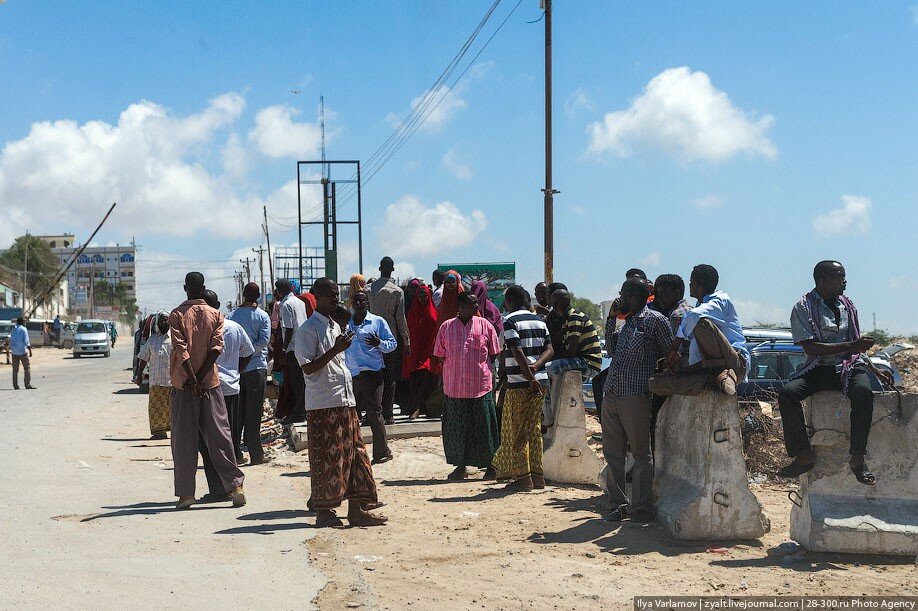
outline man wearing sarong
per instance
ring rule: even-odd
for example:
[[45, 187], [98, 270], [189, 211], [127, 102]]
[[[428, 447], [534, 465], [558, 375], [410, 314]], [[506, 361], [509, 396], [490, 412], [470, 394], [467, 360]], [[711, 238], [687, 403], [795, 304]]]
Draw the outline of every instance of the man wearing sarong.
[[184, 288], [188, 299], [170, 313], [169, 320], [172, 348], [170, 359], [170, 378], [173, 388], [170, 404], [175, 495], [179, 497], [176, 508], [185, 509], [195, 503], [195, 482], [199, 436], [203, 435], [208, 454], [223, 485], [224, 490], [230, 494], [235, 507], [242, 507], [246, 502], [243, 486], [244, 476], [237, 466], [232, 446], [230, 426], [217, 372], [216, 361], [224, 347], [223, 333], [224, 319], [222, 314], [208, 305], [202, 298], [205, 289], [204, 276], [197, 271], [186, 274]]
[[151, 335], [138, 354], [139, 361], [137, 375], [134, 381], [138, 386], [142, 386], [144, 370], [149, 364], [149, 388], [148, 409], [151, 438], [157, 440], [166, 439], [170, 426], [170, 400], [172, 392], [169, 369], [169, 363], [172, 347], [169, 331], [168, 313], [160, 311], [155, 316]]
[[317, 511], [316, 527], [328, 527], [344, 525], [333, 510], [345, 500], [349, 501], [347, 518], [350, 526], [377, 526], [386, 523], [385, 517], [372, 514], [367, 509], [379, 507], [372, 469], [361, 435], [351, 375], [346, 365], [344, 354], [353, 340], [354, 335], [342, 333], [342, 328], [330, 317], [339, 305], [339, 288], [330, 278], [319, 278], [310, 290], [316, 299], [315, 312], [296, 331], [295, 357], [302, 369], [305, 379], [307, 401], [306, 406], [307, 442], [311, 476], [311, 497], [307, 506]]
[[538, 315], [531, 311], [528, 295], [521, 285], [513, 285], [506, 290], [504, 304], [509, 312], [504, 321], [504, 347], [502, 357], [507, 378], [500, 436], [501, 442], [493, 461], [497, 480], [513, 479], [506, 489], [513, 491], [525, 491], [545, 487], [542, 465], [542, 438], [540, 426], [544, 390], [542, 384], [547, 382], [547, 374], [544, 369], [544, 363], [551, 359], [553, 352], [547, 326]]
[[499, 443], [499, 436], [490, 361], [499, 354], [498, 337], [492, 324], [476, 314], [478, 307], [475, 295], [462, 291], [458, 296], [458, 315], [444, 322], [439, 328], [433, 355], [442, 361], [443, 387], [445, 398], [442, 417], [442, 436], [447, 463], [457, 466], [447, 479], [458, 480], [467, 477], [467, 466], [485, 469], [485, 479], [494, 479], [495, 473], [492, 462]]
[[825, 390], [841, 390], [850, 401], [850, 456], [849, 465], [857, 480], [865, 485], [874, 485], [876, 480], [864, 460], [872, 418], [874, 397], [868, 373], [869, 368], [884, 382], [891, 386], [893, 381], [889, 373], [878, 370], [864, 354], [876, 341], [870, 336], [861, 336], [856, 307], [845, 295], [846, 279], [844, 266], [836, 261], [821, 261], [814, 269], [815, 288], [801, 299], [792, 309], [791, 326], [794, 342], [802, 347], [808, 359], [803, 366], [779, 392], [778, 401], [782, 419], [786, 449], [793, 462], [779, 470], [778, 475], [785, 478], [796, 478], [815, 467], [816, 457], [806, 432], [802, 401], [817, 392]]

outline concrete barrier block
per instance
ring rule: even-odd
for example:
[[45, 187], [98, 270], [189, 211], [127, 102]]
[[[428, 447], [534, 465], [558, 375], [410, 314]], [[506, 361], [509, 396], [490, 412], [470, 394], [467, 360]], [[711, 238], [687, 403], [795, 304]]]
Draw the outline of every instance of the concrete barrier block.
[[545, 478], [553, 482], [577, 484], [597, 484], [604, 462], [587, 443], [585, 412], [582, 394], [582, 377], [580, 372], [566, 372], [552, 389], [552, 408], [554, 415], [554, 425], [550, 427], [543, 439], [543, 469]]
[[801, 476], [799, 492], [791, 509], [790, 536], [803, 546], [813, 551], [913, 556], [918, 554], [918, 394], [903, 394], [900, 401], [895, 393], [875, 394], [872, 426], [868, 443], [867, 462], [878, 481], [874, 487], [857, 482], [847, 463], [849, 458], [850, 408], [848, 400], [839, 392], [820, 392], [809, 399], [804, 406], [806, 421], [814, 432], [810, 442], [818, 457], [813, 470]]
[[739, 413], [736, 397], [712, 391], [703, 391], [697, 396], [674, 395], [668, 398], [658, 417], [656, 428], [655, 471], [654, 487], [657, 517], [674, 537], [681, 539], [727, 540], [759, 538], [770, 530], [770, 523], [761, 505], [749, 488], [743, 452]]
[[298, 423], [287, 425], [287, 429], [289, 434], [290, 442], [293, 446], [295, 452], [299, 452], [307, 449], [307, 431], [306, 422]]

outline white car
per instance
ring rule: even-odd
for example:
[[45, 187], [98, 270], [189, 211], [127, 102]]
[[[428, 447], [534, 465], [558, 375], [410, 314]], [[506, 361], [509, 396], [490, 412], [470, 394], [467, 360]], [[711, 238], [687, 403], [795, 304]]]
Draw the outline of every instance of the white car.
[[105, 357], [110, 357], [110, 342], [109, 327], [107, 322], [102, 320], [85, 320], [77, 323], [73, 344], [73, 357], [78, 358], [84, 355], [102, 355]]

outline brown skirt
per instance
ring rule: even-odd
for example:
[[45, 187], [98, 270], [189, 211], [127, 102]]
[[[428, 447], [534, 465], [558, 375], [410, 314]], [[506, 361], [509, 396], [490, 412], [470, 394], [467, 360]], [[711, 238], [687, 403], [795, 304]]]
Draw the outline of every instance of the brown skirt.
[[166, 386], [150, 386], [148, 403], [149, 421], [151, 434], [164, 434], [170, 430], [170, 399], [172, 391], [172, 387]]
[[337, 507], [346, 499], [370, 502], [377, 502], [377, 492], [370, 461], [362, 439], [356, 410], [350, 406], [306, 411], [307, 443], [310, 466], [311, 496], [308, 505], [311, 509], [331, 509]]

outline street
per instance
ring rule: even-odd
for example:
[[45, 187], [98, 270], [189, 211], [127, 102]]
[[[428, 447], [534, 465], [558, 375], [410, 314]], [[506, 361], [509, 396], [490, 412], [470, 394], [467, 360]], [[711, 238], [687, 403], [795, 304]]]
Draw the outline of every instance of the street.
[[[146, 400], [130, 382], [131, 344], [123, 341], [112, 352], [111, 358], [74, 359], [66, 350], [36, 349], [33, 369], [34, 391], [12, 391], [9, 366], [0, 367], [0, 421], [3, 431], [0, 448], [6, 459], [2, 478], [4, 497], [0, 503], [0, 538], [3, 544], [0, 590], [3, 607], [54, 608], [162, 608], [190, 605], [206, 608], [237, 606], [282, 609], [307, 608], [324, 584], [323, 576], [310, 566], [306, 541], [313, 533], [301, 519], [283, 519], [303, 515], [309, 479], [263, 475], [271, 466], [245, 467], [248, 505], [236, 510], [227, 503], [196, 506], [187, 511], [174, 511], [169, 441], [149, 441]], [[274, 525], [292, 523], [286, 530], [279, 526], [272, 536], [258, 536], [259, 526], [269, 519]], [[198, 497], [207, 491], [202, 473], [199, 469]]]
[[[175, 511], [169, 442], [149, 441], [146, 400], [129, 382], [130, 346], [124, 342], [108, 358], [73, 359], [65, 350], [37, 349], [32, 372], [37, 391], [12, 391], [8, 366], [0, 367], [0, 418], [5, 434], [0, 444], [6, 457], [0, 513], [4, 571], [0, 575], [1, 607], [56, 608], [170, 608], [185, 604], [206, 608], [237, 606], [280, 609], [337, 608], [398, 609], [578, 609], [599, 604], [609, 608], [631, 608], [634, 595], [917, 595], [914, 558], [809, 553], [787, 564], [789, 505], [786, 485], [751, 485], [772, 521], [772, 531], [758, 541], [706, 543], [672, 540], [660, 525], [610, 524], [601, 519], [598, 488], [551, 485], [543, 491], [511, 495], [473, 471], [469, 481], [446, 482], [448, 471], [439, 437], [392, 440], [395, 460], [373, 468], [389, 524], [382, 528], [313, 529], [314, 517], [305, 510], [310, 480], [306, 453], [281, 452], [273, 464], [245, 468], [248, 505], [234, 510], [228, 502]], [[199, 469], [197, 496], [206, 492], [203, 474]]]

